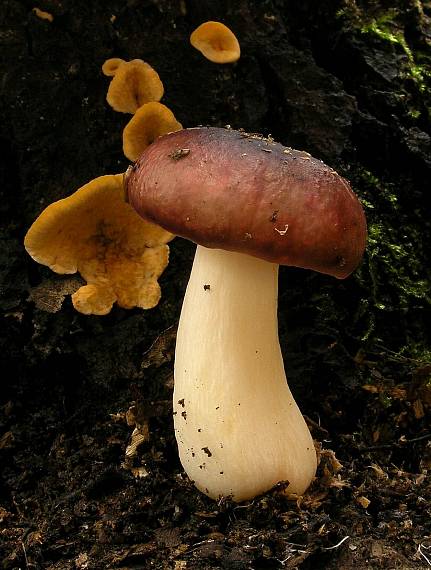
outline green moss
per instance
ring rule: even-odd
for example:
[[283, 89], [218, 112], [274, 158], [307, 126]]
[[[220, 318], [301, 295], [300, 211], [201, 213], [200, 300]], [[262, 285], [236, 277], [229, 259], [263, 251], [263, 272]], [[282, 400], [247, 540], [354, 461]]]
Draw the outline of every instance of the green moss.
[[[368, 241], [364, 263], [353, 276], [368, 294], [360, 303], [356, 317], [363, 327], [361, 337], [363, 341], [376, 342], [378, 337], [390, 339], [392, 331], [384, 328], [384, 323], [389, 319], [399, 323], [399, 329], [393, 331], [399, 338], [404, 336], [406, 347], [411, 345], [410, 337], [415, 335], [408, 332], [407, 326], [420, 329], [423, 325], [410, 318], [415, 314], [419, 315], [431, 312], [431, 269], [428, 262], [427, 240], [426, 236], [431, 234], [430, 222], [424, 218], [424, 213], [406, 207], [405, 201], [400, 201], [398, 186], [381, 181], [371, 172], [358, 166], [356, 170], [356, 178], [352, 182], [361, 199], [368, 221]], [[424, 338], [417, 342], [418, 350], [426, 350], [427, 339]]]
[[[419, 237], [414, 229], [413, 235], [401, 236], [383, 219], [369, 224], [369, 232], [367, 252], [369, 269], [373, 283], [374, 306], [381, 310], [392, 310], [394, 306], [398, 309], [408, 309], [413, 301], [424, 301], [431, 303], [429, 282], [424, 277], [422, 260], [417, 256]], [[396, 283], [396, 291], [390, 291], [389, 283]]]
[[[407, 359], [412, 362], [415, 366], [420, 366], [427, 365], [431, 364], [431, 349], [428, 347], [424, 347], [422, 343], [412, 341], [406, 346], [398, 352], [395, 356], [403, 360]], [[427, 381], [426, 380], [425, 386], [431, 385], [431, 375]]]
[[413, 119], [417, 119], [420, 117], [421, 113], [419, 110], [415, 109], [411, 109], [408, 111], [408, 115]]
[[[371, 196], [362, 200], [366, 211], [368, 210], [368, 238], [367, 253], [368, 269], [373, 285], [373, 298], [375, 307], [380, 310], [391, 310], [395, 307], [399, 309], [409, 308], [415, 300], [431, 304], [429, 275], [424, 261], [423, 238], [419, 216], [416, 225], [411, 223], [402, 230], [403, 226], [406, 222], [404, 213], [401, 207], [393, 185], [383, 184], [370, 172], [363, 169], [360, 173], [368, 188], [365, 192]], [[379, 206], [377, 212], [375, 204]], [[397, 220], [399, 224], [394, 226]]]
[[385, 41], [399, 46], [407, 57], [407, 63], [405, 72], [405, 76], [411, 78], [417, 85], [419, 90], [423, 92], [427, 88], [426, 79], [430, 77], [430, 72], [426, 67], [417, 63], [404, 35], [404, 30], [396, 27], [393, 20], [397, 13], [396, 11], [391, 11], [377, 19], [379, 20], [374, 19], [368, 22], [361, 27], [361, 33], [368, 34], [374, 34]]
[[361, 33], [372, 33], [384, 40], [392, 43], [401, 45], [406, 54], [411, 58], [411, 52], [405, 40], [404, 35], [400, 32], [395, 33], [387, 27], [387, 23], [391, 23], [394, 13], [392, 12], [378, 19], [380, 20], [372, 20], [361, 27]]
[[382, 393], [380, 394], [379, 395], [379, 400], [382, 406], [382, 407], [386, 409], [391, 407], [392, 403], [392, 398], [387, 394]]
[[406, 55], [406, 63], [401, 78], [410, 78], [417, 86], [420, 92], [425, 92], [428, 88], [431, 77], [431, 72], [429, 68], [429, 55], [414, 54], [407, 42], [405, 37], [400, 10], [396, 8], [391, 8], [372, 15], [360, 8], [353, 2], [336, 13], [337, 18], [345, 21], [347, 25], [353, 29], [357, 29], [361, 34], [374, 35], [384, 42], [397, 46]]

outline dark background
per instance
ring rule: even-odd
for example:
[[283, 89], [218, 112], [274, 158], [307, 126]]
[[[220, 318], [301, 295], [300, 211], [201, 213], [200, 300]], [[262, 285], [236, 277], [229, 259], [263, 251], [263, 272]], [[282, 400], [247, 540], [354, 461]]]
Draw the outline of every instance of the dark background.
[[[430, 552], [431, 458], [429, 412], [431, 406], [430, 289], [430, 154], [431, 5], [419, 0], [367, 1], [207, 0], [53, 1], [33, 2], [4, 0], [0, 4], [1, 251], [0, 510], [0, 568], [188, 568], [426, 568]], [[122, 154], [121, 133], [130, 116], [114, 112], [105, 101], [109, 80], [101, 72], [101, 64], [109, 57], [142, 58], [157, 70], [166, 88], [163, 100], [184, 126], [225, 125], [270, 135], [284, 144], [310, 152], [347, 177], [363, 203], [369, 226], [368, 248], [362, 266], [345, 282], [299, 269], [282, 268], [280, 280], [280, 338], [290, 385], [323, 452], [317, 481], [301, 501], [287, 501], [276, 490], [243, 505], [211, 501], [194, 489], [184, 476], [176, 454], [171, 417], [172, 366], [175, 331], [195, 246], [177, 238], [171, 244], [171, 261], [161, 280], [162, 300], [156, 309], [127, 311], [116, 307], [105, 317], [87, 317], [74, 311], [68, 293], [78, 287], [79, 279], [57, 275], [32, 261], [23, 248], [24, 233], [43, 209], [99, 175], [123, 172], [129, 164]], [[210, 18], [227, 23], [241, 41], [242, 57], [235, 65], [211, 64], [189, 45], [188, 37], [196, 26]], [[134, 424], [147, 436], [134, 457], [123, 463]], [[39, 19], [31, 8], [36, 6], [53, 14], [53, 22]]]

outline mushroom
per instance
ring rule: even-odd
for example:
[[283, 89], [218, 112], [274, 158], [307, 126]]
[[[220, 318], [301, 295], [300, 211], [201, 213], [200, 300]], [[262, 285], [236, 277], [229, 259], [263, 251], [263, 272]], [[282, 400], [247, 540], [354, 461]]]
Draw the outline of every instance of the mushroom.
[[191, 45], [201, 52], [207, 59], [215, 63], [232, 63], [236, 61], [240, 58], [240, 45], [234, 33], [226, 26], [219, 22], [213, 21], [209, 21], [202, 24], [191, 33], [190, 40]]
[[153, 143], [156, 138], [164, 134], [182, 129], [182, 125], [178, 122], [170, 109], [164, 105], [158, 102], [151, 102], [145, 104], [139, 108], [126, 126], [123, 131], [123, 151], [125, 156], [132, 161], [136, 160], [138, 157], [149, 144]]
[[285, 480], [288, 493], [303, 494], [315, 476], [316, 456], [311, 435], [287, 384], [277, 330], [277, 280], [279, 264], [308, 268], [340, 278], [346, 278], [359, 264], [366, 243], [366, 223], [362, 207], [346, 181], [330, 168], [306, 153], [291, 149], [257, 135], [217, 128], [192, 128], [163, 136], [147, 148], [126, 176], [125, 183], [129, 202], [143, 218], [157, 223], [169, 231], [198, 243], [197, 250], [181, 313], [177, 337], [174, 376], [174, 424], [182, 465], [197, 487], [211, 497], [232, 496], [235, 501], [249, 499]]
[[43, 20], [46, 20], [50, 22], [51, 23], [53, 22], [54, 18], [52, 14], [46, 11], [44, 11], [38, 8], [39, 7], [34, 7], [32, 10], [37, 17]]
[[26, 235], [24, 243], [26, 249], [33, 259], [60, 274], [70, 274], [78, 271], [87, 282], [72, 295], [72, 301], [76, 310], [85, 314], [105, 315], [109, 313], [115, 301], [122, 307], [129, 308], [136, 306], [146, 309], [152, 308], [158, 304], [161, 294], [157, 280], [168, 264], [169, 247], [165, 244], [175, 236], [161, 228], [145, 221], [123, 199], [123, 174], [99, 177], [86, 184], [70, 196], [49, 205], [33, 223]]
[[115, 110], [121, 112], [134, 114], [139, 107], [148, 102], [153, 101], [158, 101], [162, 98], [164, 91], [163, 85], [157, 72], [147, 63], [140, 59], [135, 59], [127, 62], [119, 58], [112, 58], [105, 61], [102, 67], [102, 71], [105, 75], [113, 77], [109, 86], [106, 99], [110, 106]]
[[113, 77], [118, 69], [119, 66], [127, 62], [120, 58], [111, 58], [107, 60], [106, 60], [102, 66], [102, 71], [105, 76], [108, 76]]

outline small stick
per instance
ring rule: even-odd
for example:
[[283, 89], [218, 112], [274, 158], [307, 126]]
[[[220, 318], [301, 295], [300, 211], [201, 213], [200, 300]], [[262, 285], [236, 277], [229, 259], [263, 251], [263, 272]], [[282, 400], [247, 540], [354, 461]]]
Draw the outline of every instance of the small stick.
[[345, 536], [340, 542], [335, 545], [334, 545], [330, 547], [324, 547], [321, 549], [326, 550], [330, 550], [338, 548], [342, 544], [348, 539], [351, 537], [349, 536]]
[[409, 440], [406, 440], [401, 443], [396, 442], [388, 444], [383, 444], [374, 446], [364, 447], [358, 447], [359, 451], [364, 452], [378, 450], [390, 449], [397, 448], [402, 448], [406, 445], [426, 440], [431, 439], [431, 433], [428, 433], [421, 436], [416, 437]]

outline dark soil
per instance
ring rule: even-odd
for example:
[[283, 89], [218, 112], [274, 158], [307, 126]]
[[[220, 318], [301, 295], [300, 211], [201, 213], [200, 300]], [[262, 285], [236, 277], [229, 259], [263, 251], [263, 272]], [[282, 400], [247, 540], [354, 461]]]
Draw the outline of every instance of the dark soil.
[[[431, 127], [431, 6], [419, 0], [368, 1], [358, 0], [136, 0], [120, 1], [44, 0], [36, 6], [54, 15], [52, 23], [37, 16], [28, 0], [4, 0], [0, 3], [1, 115], [1, 278], [0, 507], [0, 568], [104, 569], [113, 568], [207, 569], [290, 568], [318, 569], [381, 568], [428, 568], [431, 564], [431, 392], [430, 213]], [[171, 242], [171, 261], [161, 280], [163, 296], [159, 306], [149, 311], [114, 309], [107, 317], [88, 317], [75, 312], [68, 295], [59, 309], [63, 295], [77, 287], [75, 278], [56, 275], [32, 261], [23, 248], [24, 233], [43, 208], [101, 174], [122, 172], [128, 167], [121, 150], [121, 132], [130, 117], [113, 111], [105, 102], [108, 80], [100, 71], [108, 57], [143, 58], [157, 70], [165, 85], [164, 101], [184, 126], [225, 125], [271, 135], [281, 143], [308, 151], [347, 177], [363, 202], [369, 225], [369, 246], [362, 266], [345, 282], [302, 270], [283, 268], [280, 281], [280, 336], [289, 382], [322, 452], [317, 480], [304, 497], [288, 501], [277, 489], [246, 504], [208, 500], [189, 483], [178, 460], [172, 425], [171, 395], [175, 329], [195, 247], [179, 238]], [[243, 52], [237, 64], [218, 66], [204, 59], [187, 41], [192, 29], [207, 19], [224, 21], [237, 33]], [[133, 428], [143, 441], [134, 455], [125, 458]]]

